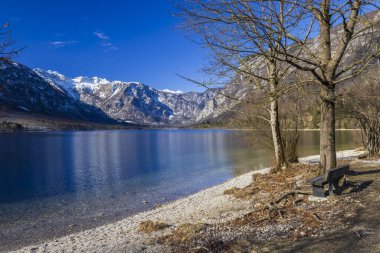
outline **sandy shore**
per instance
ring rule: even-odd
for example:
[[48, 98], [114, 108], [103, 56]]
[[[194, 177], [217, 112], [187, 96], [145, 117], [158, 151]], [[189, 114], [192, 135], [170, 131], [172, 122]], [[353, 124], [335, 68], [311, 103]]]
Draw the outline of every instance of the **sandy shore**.
[[[140, 213], [115, 223], [109, 224], [92, 229], [55, 239], [38, 245], [29, 246], [13, 252], [170, 252], [170, 249], [159, 244], [155, 243], [158, 237], [170, 233], [178, 226], [185, 223], [199, 223], [199, 222], [211, 224], [232, 220], [249, 212], [250, 208], [253, 203], [249, 201], [237, 199], [229, 195], [223, 195], [224, 190], [234, 187], [242, 188], [250, 184], [252, 179], [252, 175], [256, 173], [269, 173], [269, 168], [251, 172], [232, 179], [224, 183], [199, 192], [187, 197], [164, 205], [155, 209]], [[148, 220], [164, 222], [172, 226], [163, 230], [148, 234], [140, 233], [137, 229], [140, 222]], [[349, 150], [337, 152], [338, 159], [356, 158], [364, 153], [356, 150]], [[310, 163], [318, 162], [318, 156], [308, 156], [310, 157], [301, 158], [299, 162]]]

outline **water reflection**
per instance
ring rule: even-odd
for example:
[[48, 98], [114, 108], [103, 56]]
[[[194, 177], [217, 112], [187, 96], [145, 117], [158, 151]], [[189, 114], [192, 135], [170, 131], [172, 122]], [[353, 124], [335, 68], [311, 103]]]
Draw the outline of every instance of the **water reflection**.
[[[304, 156], [311, 155], [319, 153], [319, 143], [320, 131], [307, 131], [302, 134], [300, 141], [299, 150], [299, 154], [301, 157]], [[352, 149], [358, 147], [362, 145], [360, 141], [360, 131], [346, 131], [336, 131], [336, 147], [337, 151]]]
[[[188, 185], [209, 184], [256, 169], [267, 167], [272, 162], [272, 155], [270, 151], [263, 149], [250, 149], [243, 143], [241, 134], [233, 131], [211, 130], [184, 130], [162, 131], [150, 130], [152, 131], [104, 131], [82, 132], [28, 133], [6, 133], [0, 135], [0, 203], [6, 203], [29, 199], [35, 199], [64, 194], [70, 194], [85, 193], [97, 196], [106, 191], [115, 194], [127, 191], [136, 191], [135, 187], [141, 188], [158, 187], [169, 187], [181, 191], [172, 185], [194, 188]], [[313, 131], [303, 134], [300, 151], [301, 155], [318, 153], [319, 132]], [[355, 135], [349, 132], [337, 132], [337, 149], [346, 149], [358, 144], [354, 142]]]
[[207, 173], [214, 169], [230, 167], [227, 153], [232, 143], [226, 144], [225, 132], [221, 131], [198, 132], [190, 131], [99, 131], [95, 132], [30, 133], [12, 133], [0, 135], [0, 202], [9, 202], [91, 190], [95, 193], [105, 187], [110, 191], [116, 192], [121, 190], [117, 187], [127, 187], [131, 184], [143, 184], [156, 185], [166, 180], [186, 180], [190, 176]]

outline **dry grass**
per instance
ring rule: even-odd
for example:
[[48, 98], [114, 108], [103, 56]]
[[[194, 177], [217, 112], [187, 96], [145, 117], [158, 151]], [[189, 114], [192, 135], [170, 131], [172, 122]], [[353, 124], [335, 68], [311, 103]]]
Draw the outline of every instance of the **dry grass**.
[[235, 187], [225, 190], [223, 194], [226, 195], [232, 195], [236, 198], [241, 199], [248, 199], [252, 197], [257, 191], [257, 188], [251, 185], [248, 186], [243, 188], [239, 188]]
[[179, 226], [170, 235], [162, 237], [161, 240], [163, 242], [170, 245], [180, 245], [184, 243], [187, 243], [191, 241], [198, 236], [201, 231], [205, 229], [208, 225], [203, 223], [189, 224], [191, 223], [186, 223]]
[[[285, 193], [297, 190], [302, 190], [306, 192], [310, 191], [310, 185], [306, 183], [306, 180], [315, 176], [318, 175], [319, 169], [317, 165], [295, 164], [285, 170], [278, 173], [262, 174], [255, 174], [251, 185], [246, 187], [255, 188], [255, 192], [250, 196], [256, 207], [251, 213], [241, 219], [237, 219], [233, 223], [242, 224], [240, 225], [254, 223], [257, 225], [264, 225], [272, 220], [272, 218], [278, 220], [291, 219], [295, 219], [311, 227], [315, 227], [319, 225], [313, 212], [311, 212], [298, 208], [299, 204], [308, 202], [307, 196], [298, 196], [296, 195], [288, 197], [276, 206], [277, 211], [271, 214], [268, 213], [269, 210], [265, 208], [270, 203]], [[248, 192], [244, 188], [240, 190], [242, 191]], [[235, 196], [239, 196], [239, 193], [235, 193]]]
[[[293, 196], [289, 197], [276, 206], [279, 212], [272, 219], [268, 218], [268, 211], [265, 207], [280, 195], [298, 188], [297, 182], [304, 182], [301, 187], [305, 191], [310, 191], [310, 185], [306, 183], [306, 180], [317, 175], [319, 171], [318, 165], [308, 165], [298, 164], [280, 173], [262, 174], [253, 175], [253, 181], [251, 185], [244, 188], [230, 189], [229, 193], [234, 195], [237, 198], [247, 192], [247, 188], [257, 188], [250, 197], [255, 205], [254, 210], [245, 216], [230, 222], [230, 226], [242, 226], [252, 224], [256, 226], [265, 226], [274, 221], [281, 223], [287, 220], [291, 220], [296, 221], [313, 230], [320, 227], [321, 223], [320, 219], [327, 210], [335, 208], [337, 213], [346, 208], [344, 198], [335, 196], [330, 201], [314, 205], [310, 205], [307, 196]], [[351, 166], [351, 170], [355, 170], [364, 171], [362, 170], [377, 172], [376, 168], [369, 169], [367, 164], [361, 165], [355, 164]], [[353, 177], [356, 180], [363, 180], [368, 179], [368, 174], [361, 176], [360, 174]], [[370, 178], [380, 180], [380, 173], [373, 173], [369, 172]], [[337, 205], [331, 206], [334, 201], [342, 202], [342, 206]], [[293, 233], [292, 237], [299, 237], [299, 234]], [[310, 231], [303, 231], [307, 237]], [[347, 160], [342, 163], [347, 164]]]
[[234, 187], [230, 189], [225, 190], [224, 193], [226, 195], [232, 195], [236, 198], [241, 199], [250, 199], [254, 196], [262, 195], [266, 197], [270, 196], [274, 197], [280, 193], [283, 193], [292, 190], [300, 186], [295, 185], [297, 182], [301, 183], [305, 183], [306, 180], [313, 177], [317, 175], [319, 170], [317, 165], [312, 165], [296, 164], [289, 167], [289, 168], [278, 173], [274, 171], [268, 174], [254, 174], [253, 179], [251, 184], [243, 188]]
[[150, 233], [164, 229], [168, 227], [169, 227], [169, 225], [163, 222], [156, 222], [149, 220], [148, 221], [144, 221], [140, 223], [138, 227], [138, 231], [144, 233]]

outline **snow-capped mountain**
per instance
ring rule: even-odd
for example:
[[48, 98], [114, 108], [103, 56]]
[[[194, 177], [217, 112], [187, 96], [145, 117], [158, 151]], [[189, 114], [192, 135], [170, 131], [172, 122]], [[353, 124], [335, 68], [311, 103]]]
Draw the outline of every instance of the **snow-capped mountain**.
[[228, 99], [219, 93], [232, 94], [242, 97], [244, 90], [234, 85], [228, 85], [222, 89], [209, 89], [203, 92], [188, 92], [165, 90], [158, 90], [138, 82], [110, 81], [106, 79], [97, 77], [83, 77], [69, 78], [55, 71], [36, 69], [32, 70], [24, 65], [0, 58], [0, 108], [6, 108], [32, 114], [38, 114], [80, 120], [100, 122], [131, 123], [149, 125], [171, 125], [175, 126], [192, 124], [215, 118], [237, 103]]
[[7, 60], [0, 60], [0, 105], [26, 112], [49, 115], [59, 117], [84, 120], [88, 121], [109, 122], [115, 121], [109, 117], [99, 109], [93, 106], [74, 99], [70, 96], [68, 96], [66, 90], [47, 82], [29, 68], [23, 65]]
[[55, 71], [37, 69], [33, 70], [21, 64], [0, 58], [0, 102], [1, 108], [10, 108], [17, 111], [74, 119], [78, 119], [87, 121], [128, 123], [162, 125], [177, 125], [192, 124], [216, 117], [234, 104], [218, 93], [219, 89], [209, 89], [204, 92], [187, 92], [164, 90], [158, 90], [138, 82], [111, 81], [97, 77], [83, 77], [69, 78]]
[[34, 72], [56, 90], [64, 94], [71, 99], [100, 109], [109, 117], [119, 122], [132, 122], [142, 124], [167, 124], [171, 125], [188, 124], [196, 123], [208, 118], [216, 117], [233, 103], [227, 102], [225, 97], [217, 94], [218, 89], [209, 89], [202, 93], [196, 92], [190, 92], [184, 93], [180, 91], [158, 90], [138, 82], [109, 81], [103, 78], [95, 77], [83, 77], [69, 78], [55, 71], [35, 69]]

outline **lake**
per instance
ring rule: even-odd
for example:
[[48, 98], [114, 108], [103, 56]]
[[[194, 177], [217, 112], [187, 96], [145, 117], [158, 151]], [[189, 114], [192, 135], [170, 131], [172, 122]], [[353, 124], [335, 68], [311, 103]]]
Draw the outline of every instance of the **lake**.
[[[44, 132], [17, 132], [0, 134], [0, 251], [5, 250], [86, 229], [121, 219], [140, 211], [149, 209], [159, 204], [183, 197], [247, 172], [270, 166], [273, 160], [270, 151], [260, 148], [252, 148], [246, 141], [242, 132], [227, 130], [117, 130], [112, 131]], [[300, 149], [300, 156], [315, 154], [319, 152], [319, 131], [308, 131], [303, 133]], [[339, 131], [337, 135], [337, 150], [351, 149], [360, 145], [357, 132]]]

